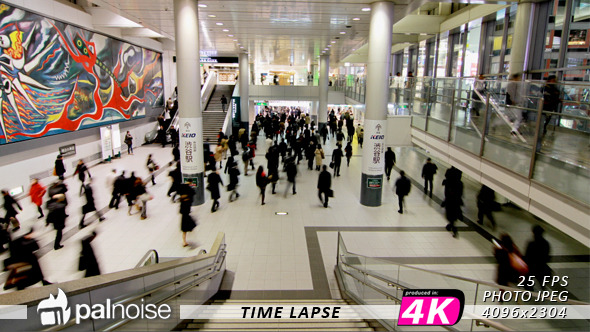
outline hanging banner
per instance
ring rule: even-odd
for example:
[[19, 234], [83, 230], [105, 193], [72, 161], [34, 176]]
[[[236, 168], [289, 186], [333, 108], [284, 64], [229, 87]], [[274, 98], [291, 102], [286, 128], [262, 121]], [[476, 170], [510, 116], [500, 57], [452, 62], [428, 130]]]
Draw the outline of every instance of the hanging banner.
[[193, 175], [204, 172], [203, 148], [202, 127], [202, 118], [179, 118], [179, 125], [180, 147], [181, 155], [181, 170], [184, 175]]
[[106, 160], [113, 157], [112, 149], [112, 138], [111, 140], [112, 134], [111, 129], [108, 125], [107, 127], [100, 127], [101, 140], [102, 158], [104, 160]]
[[116, 156], [120, 156], [121, 150], [121, 136], [120, 131], [119, 124], [114, 124], [112, 125], [111, 126], [111, 133], [112, 143], [113, 155]]
[[382, 175], [384, 172], [384, 156], [385, 142], [386, 120], [373, 120], [365, 119], [364, 124], [364, 142], [365, 146], [363, 148], [363, 164], [362, 173], [368, 175]]

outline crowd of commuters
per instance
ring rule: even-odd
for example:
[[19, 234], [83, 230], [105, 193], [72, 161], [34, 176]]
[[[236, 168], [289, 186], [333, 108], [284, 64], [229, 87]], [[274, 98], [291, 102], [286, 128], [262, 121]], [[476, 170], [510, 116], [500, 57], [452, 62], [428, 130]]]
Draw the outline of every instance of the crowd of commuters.
[[[346, 158], [346, 167], [350, 166], [355, 135], [358, 147], [362, 148], [364, 131], [361, 125], [354, 126], [353, 113], [335, 108], [329, 111], [327, 124], [317, 127], [315, 121], [298, 108], [288, 108], [266, 108], [256, 118], [249, 134], [244, 128], [234, 135], [227, 136], [220, 129], [216, 147], [212, 150], [209, 141], [204, 143], [204, 157], [206, 173], [206, 188], [212, 200], [211, 214], [220, 208], [221, 189], [226, 185], [230, 203], [241, 197], [238, 191], [242, 167], [244, 176], [255, 170], [255, 184], [259, 190], [260, 205], [266, 205], [268, 185], [271, 195], [277, 193], [278, 180], [284, 177], [286, 184], [283, 197], [287, 197], [290, 189], [293, 195], [297, 194], [297, 176], [317, 176], [317, 192], [321, 205], [326, 208], [334, 195], [331, 178], [340, 176], [343, 158]], [[46, 225], [51, 224], [56, 231], [54, 250], [62, 249], [62, 232], [66, 225], [68, 203], [66, 193], [68, 189], [63, 180], [67, 171], [60, 154], [55, 161], [54, 174], [58, 178], [46, 189], [35, 178], [32, 182], [29, 194], [39, 213], [39, 218], [46, 218]], [[126, 198], [129, 216], [137, 209], [141, 211], [141, 219], [147, 219], [147, 203], [154, 198], [146, 189], [146, 184], [156, 185], [155, 179], [159, 166], [150, 153], [145, 163], [149, 176], [145, 181], [131, 172], [129, 177], [122, 171], [112, 170], [106, 181], [111, 197], [108, 207], [118, 209], [122, 197]], [[498, 283], [505, 286], [514, 281], [514, 276], [521, 272], [509, 263], [514, 252], [528, 264], [528, 269], [540, 275], [547, 275], [551, 273], [547, 263], [549, 259], [549, 244], [542, 236], [542, 227], [534, 228], [535, 239], [529, 245], [525, 255], [521, 255], [507, 234], [502, 237], [495, 250], [499, 262]], [[180, 225], [183, 246], [190, 246], [185, 237], [198, 225], [191, 213], [191, 208], [195, 195], [192, 179], [182, 180], [177, 132], [170, 126], [173, 160], [168, 174], [172, 181], [167, 194], [173, 202], [179, 202]], [[21, 206], [6, 191], [2, 191], [6, 213], [3, 219], [0, 237], [1, 251], [6, 243], [10, 243], [11, 259], [33, 265], [35, 247], [31, 232], [21, 238], [12, 240], [7, 235], [10, 222], [14, 231], [21, 227], [17, 215]], [[445, 172], [443, 205], [448, 223], [447, 228], [456, 238], [458, 231], [455, 222], [462, 219], [463, 187], [461, 171], [452, 167]], [[79, 228], [85, 228], [85, 215], [94, 211], [99, 222], [104, 220], [101, 210], [97, 208], [94, 201], [92, 177], [84, 161], [80, 159], [73, 174], [77, 176], [81, 184], [79, 193], [85, 197]], [[484, 185], [477, 196], [478, 223], [483, 224], [484, 217], [488, 218], [494, 228], [496, 223], [492, 213], [497, 209], [494, 191]], [[82, 248], [79, 269], [86, 271], [86, 276], [99, 275], [100, 271], [91, 244], [97, 233], [93, 233], [82, 240]], [[403, 170], [393, 186], [398, 199], [399, 213], [403, 215], [405, 206], [404, 199], [411, 191], [412, 183]], [[432, 197], [434, 177], [437, 172], [437, 167], [429, 157], [421, 169], [425, 194]], [[389, 181], [396, 160], [395, 152], [389, 147], [385, 153], [385, 175]], [[267, 140], [267, 151], [258, 151], [266, 160], [265, 164], [255, 165], [255, 155], [259, 139]], [[125, 137], [129, 155], [133, 154], [133, 138], [128, 131]], [[334, 147], [329, 162], [324, 147], [329, 139]], [[297, 167], [304, 159], [307, 163], [307, 169], [313, 172], [300, 173]], [[34, 280], [46, 282], [36, 263]], [[24, 254], [12, 254], [14, 247], [27, 247]], [[164, 147], [169, 139], [164, 135], [160, 139]], [[221, 170], [229, 179], [224, 183]], [[47, 192], [45, 207], [46, 216], [42, 207]], [[174, 103], [169, 103], [169, 111], [174, 108]], [[20, 289], [30, 285], [13, 286]]]

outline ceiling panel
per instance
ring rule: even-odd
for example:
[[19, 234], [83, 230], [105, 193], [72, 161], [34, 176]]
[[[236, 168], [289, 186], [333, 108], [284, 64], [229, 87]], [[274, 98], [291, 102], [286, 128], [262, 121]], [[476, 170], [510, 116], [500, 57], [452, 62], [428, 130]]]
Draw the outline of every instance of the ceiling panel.
[[[333, 63], [345, 57], [355, 49], [365, 44], [368, 36], [370, 13], [361, 10], [365, 7], [370, 7], [371, 0], [360, 0], [352, 2], [334, 0], [294, 1], [279, 0], [275, 1], [227, 0], [216, 1], [198, 1], [199, 4], [208, 6], [199, 10], [200, 48], [210, 50], [215, 49], [219, 55], [234, 56], [243, 51], [248, 51], [255, 61], [280, 65], [317, 63], [317, 57], [327, 47]], [[174, 37], [174, 17], [172, 0], [91, 0], [95, 4], [109, 9], [143, 24], [166, 36]], [[223, 23], [222, 27], [216, 23]]]

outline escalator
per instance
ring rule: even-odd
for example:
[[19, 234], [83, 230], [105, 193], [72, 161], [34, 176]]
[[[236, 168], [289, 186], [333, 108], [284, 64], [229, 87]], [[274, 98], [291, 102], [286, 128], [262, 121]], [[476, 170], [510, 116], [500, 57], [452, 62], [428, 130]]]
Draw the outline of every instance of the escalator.
[[[213, 96], [213, 92], [215, 91], [217, 83], [217, 74], [213, 71], [207, 78], [204, 84], [201, 89], [201, 109], [205, 110], [204, 106], [209, 104]], [[146, 143], [152, 143], [156, 140], [159, 128], [159, 123], [155, 122], [154, 129], [145, 134], [144, 138]], [[171, 140], [169, 133], [170, 127], [179, 128], [178, 124], [179, 120], [179, 111], [176, 111], [171, 120], [167, 128], [164, 128], [167, 134], [166, 138], [169, 143]], [[207, 120], [203, 114], [203, 123], [207, 123]], [[177, 96], [172, 100], [177, 103]], [[165, 108], [160, 115], [164, 116]]]

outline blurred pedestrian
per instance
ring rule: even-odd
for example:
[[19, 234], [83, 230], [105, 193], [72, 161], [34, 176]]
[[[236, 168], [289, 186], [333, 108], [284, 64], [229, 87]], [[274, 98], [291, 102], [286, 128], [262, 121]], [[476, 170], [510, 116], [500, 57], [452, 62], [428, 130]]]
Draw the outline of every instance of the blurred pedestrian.
[[15, 207], [15, 204], [19, 211], [23, 210], [16, 200], [11, 196], [7, 190], [2, 190], [1, 192], [3, 196], [4, 200], [3, 206], [6, 212], [5, 217], [5, 221], [11, 223], [13, 227], [12, 232], [16, 231], [20, 229], [20, 223], [16, 216], [18, 213]]
[[483, 184], [477, 196], [478, 218], [477, 222], [483, 226], [484, 216], [487, 216], [491, 223], [494, 230], [496, 227], [496, 223], [493, 216], [492, 211], [494, 210], [494, 206], [497, 204], [495, 200], [495, 192], [490, 188]]
[[56, 231], [56, 235], [54, 243], [54, 250], [58, 250], [62, 248], [61, 242], [63, 234], [62, 233], [65, 227], [66, 217], [65, 207], [66, 209], [65, 194], [56, 194], [49, 199], [46, 204], [48, 211], [46, 222], [48, 224], [53, 224], [53, 226]]
[[398, 213], [403, 214], [404, 198], [404, 197], [408, 195], [411, 189], [411, 183], [409, 179], [405, 176], [404, 170], [400, 171], [400, 177], [396, 180], [395, 187], [395, 192], [398, 197], [398, 201], [399, 207]]
[[195, 195], [195, 193], [192, 187], [192, 179], [188, 178], [186, 183], [181, 185], [180, 192], [180, 208], [181, 220], [182, 242], [184, 248], [189, 245], [186, 240], [187, 232], [191, 232], [196, 226], [196, 222], [190, 214], [193, 200]]
[[86, 176], [87, 173], [89, 178], [91, 178], [91, 175], [87, 167], [82, 159], [81, 158], [78, 162], [74, 175], [76, 175], [77, 174], [79, 179], [81, 183], [80, 192], [80, 196], [82, 196], [83, 187], [84, 187]]
[[9, 271], [7, 279], [4, 285], [4, 290], [15, 288], [22, 290], [41, 281], [43, 285], [47, 285], [52, 284], [45, 280], [35, 252], [39, 249], [39, 245], [33, 237], [33, 230], [31, 229], [27, 234], [10, 242], [10, 257], [4, 260], [5, 270]]
[[84, 223], [85, 216], [86, 214], [94, 211], [99, 218], [99, 222], [105, 219], [100, 212], [96, 208], [94, 199], [93, 194], [93, 190], [91, 184], [91, 180], [89, 180], [88, 183], [83, 186], [83, 192], [85, 196], [86, 200], [86, 204], [82, 208], [82, 217], [79, 223], [79, 228], [82, 229], [87, 226]]
[[63, 162], [63, 157], [60, 153], [60, 155], [58, 155], [55, 161], [54, 174], [55, 175], [61, 180], [64, 180], [64, 175], [66, 171], [65, 166]]
[[239, 182], [239, 178], [240, 172], [238, 166], [236, 162], [232, 161], [233, 157], [230, 157], [226, 166], [226, 167], [229, 166], [228, 172], [229, 176], [229, 183], [227, 187], [227, 190], [231, 192], [229, 198], [229, 202], [233, 202], [233, 197], [237, 198], [236, 199], [240, 197], [240, 195], [237, 191], [237, 189]]
[[219, 185], [223, 185], [220, 175], [218, 170], [213, 170], [208, 176], [208, 182], [207, 189], [210, 193], [213, 201], [211, 209], [212, 213], [216, 212], [219, 207], [220, 190]]
[[37, 178], [33, 178], [31, 184], [31, 186], [29, 190], [29, 195], [31, 199], [31, 200], [37, 207], [39, 214], [38, 219], [40, 219], [44, 217], [43, 208], [42, 210], [43, 197], [47, 191], [45, 187], [40, 184]]
[[[329, 197], [333, 197], [333, 193], [331, 189], [331, 174], [327, 170], [327, 166], [322, 164], [322, 170], [319, 175], [317, 187], [318, 191], [318, 196], [324, 207], [326, 208], [328, 207]], [[322, 199], [322, 193], [324, 197]]]
[[350, 162], [353, 152], [353, 151], [352, 147], [351, 142], [348, 142], [346, 147], [345, 148], [345, 154], [347, 161], [347, 167], [349, 167]]
[[148, 157], [146, 164], [147, 167], [151, 177], [151, 181], [154, 186], [155, 184], [155, 176], [154, 172], [159, 169], [159, 166], [156, 164], [152, 158], [152, 154], [149, 154]]
[[[532, 228], [533, 236], [533, 240], [528, 243], [525, 253], [525, 262], [527, 263], [529, 270], [529, 277], [535, 277], [541, 286], [544, 291], [546, 288], [544, 284], [544, 278], [552, 275], [552, 271], [548, 264], [550, 260], [550, 251], [551, 251], [549, 242], [543, 237], [544, 230], [540, 225], [536, 225]], [[533, 286], [528, 285], [528, 282], [525, 288], [526, 289], [533, 292]]]
[[526, 264], [522, 258], [522, 255], [517, 247], [513, 242], [512, 238], [507, 234], [503, 234], [500, 239], [500, 243], [493, 241], [495, 246], [494, 253], [495, 258], [497, 259], [498, 265], [496, 281], [499, 285], [507, 286], [511, 283], [513, 284], [517, 283], [519, 275], [523, 275], [526, 269], [528, 271]]
[[384, 156], [385, 160], [385, 173], [387, 177], [388, 182], [389, 182], [392, 169], [396, 162], [396, 157], [395, 153], [391, 149], [391, 147], [388, 147], [386, 152]]
[[79, 265], [78, 269], [81, 271], [86, 271], [84, 277], [89, 277], [96, 276], [101, 274], [98, 262], [91, 243], [96, 237], [98, 233], [94, 232], [93, 233], [83, 238], [81, 241], [82, 248], [79, 260]]
[[438, 168], [434, 163], [433, 164], [431, 158], [427, 158], [426, 162], [423, 166], [422, 173], [422, 177], [424, 180], [424, 190], [425, 194], [428, 194], [428, 188], [430, 188], [430, 193], [429, 195], [432, 199], [433, 183], [433, 177], [436, 173]]
[[259, 187], [262, 200], [262, 201], [261, 205], [265, 205], [265, 193], [266, 187], [268, 183], [268, 178], [265, 172], [264, 171], [263, 166], [259, 166], [256, 175], [256, 186]]

